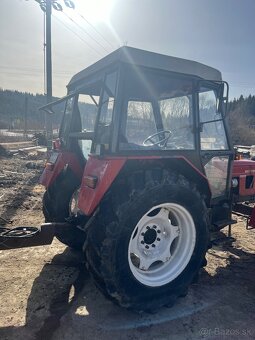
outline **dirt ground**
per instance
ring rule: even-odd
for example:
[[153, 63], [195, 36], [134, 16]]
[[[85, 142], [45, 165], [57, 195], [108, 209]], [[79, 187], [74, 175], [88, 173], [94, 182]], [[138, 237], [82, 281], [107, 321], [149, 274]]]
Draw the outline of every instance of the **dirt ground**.
[[[155, 340], [172, 339], [255, 339], [255, 230], [247, 231], [243, 220], [239, 216], [237, 225], [233, 227], [233, 235], [237, 240], [231, 245], [218, 245], [207, 251], [208, 266], [201, 271], [199, 282], [191, 286], [188, 295], [171, 308], [162, 308], [157, 314], [138, 314], [129, 312], [114, 305], [103, 297], [94, 286], [85, 267], [82, 255], [71, 251], [55, 239], [52, 245], [23, 249], [0, 251], [0, 339], [106, 339], [151, 339]], [[13, 225], [39, 225], [43, 220], [41, 209], [41, 199], [44, 189], [37, 184], [39, 175], [42, 170], [43, 160], [38, 160], [36, 155], [24, 156], [18, 155], [11, 158], [0, 157], [0, 216], [13, 221]]]

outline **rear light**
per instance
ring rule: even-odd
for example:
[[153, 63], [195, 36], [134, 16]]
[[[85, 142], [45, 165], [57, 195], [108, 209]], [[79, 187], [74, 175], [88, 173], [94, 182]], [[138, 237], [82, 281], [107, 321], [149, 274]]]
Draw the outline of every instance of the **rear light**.
[[243, 159], [242, 155], [241, 154], [237, 154], [235, 157], [235, 160], [239, 160]]
[[52, 171], [54, 168], [54, 166], [57, 161], [59, 154], [58, 152], [51, 152], [48, 156], [46, 161], [45, 164], [45, 168], [48, 170]]
[[56, 140], [52, 142], [52, 146], [53, 150], [57, 150], [61, 149], [61, 141], [59, 138], [57, 139]]
[[52, 171], [54, 167], [54, 164], [47, 162], [46, 161], [45, 167], [46, 169]]
[[85, 176], [84, 179], [84, 184], [88, 187], [94, 189], [95, 189], [97, 184], [98, 178], [95, 176]]

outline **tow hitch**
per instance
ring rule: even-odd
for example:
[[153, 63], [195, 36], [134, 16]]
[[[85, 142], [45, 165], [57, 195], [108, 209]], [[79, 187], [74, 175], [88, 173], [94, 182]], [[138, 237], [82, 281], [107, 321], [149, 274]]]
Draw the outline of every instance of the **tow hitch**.
[[51, 244], [54, 237], [56, 228], [60, 227], [63, 228], [70, 228], [72, 224], [66, 223], [45, 223], [38, 227], [30, 226], [28, 227], [24, 226], [20, 226], [11, 228], [3, 226], [0, 226], [0, 250], [5, 250], [19, 248], [29, 247], [36, 246], [47, 245]]

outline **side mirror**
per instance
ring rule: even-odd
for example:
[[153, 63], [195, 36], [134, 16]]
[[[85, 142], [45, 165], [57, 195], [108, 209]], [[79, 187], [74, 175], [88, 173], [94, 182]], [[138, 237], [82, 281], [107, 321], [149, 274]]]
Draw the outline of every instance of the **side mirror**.
[[217, 112], [223, 114], [221, 115], [226, 116], [227, 112], [228, 98], [229, 90], [229, 86], [227, 82], [221, 82], [219, 88], [218, 93], [217, 108]]

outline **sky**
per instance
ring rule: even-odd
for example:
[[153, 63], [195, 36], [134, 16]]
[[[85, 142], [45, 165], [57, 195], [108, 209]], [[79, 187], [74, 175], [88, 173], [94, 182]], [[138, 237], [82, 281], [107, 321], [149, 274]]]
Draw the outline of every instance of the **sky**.
[[[73, 74], [85, 68], [110, 52], [121, 46], [126, 45], [165, 54], [198, 61], [218, 69], [222, 72], [223, 79], [229, 82], [231, 98], [238, 97], [242, 94], [247, 97], [250, 93], [255, 96], [255, 69], [254, 65], [255, 47], [255, 0], [73, 0], [76, 9], [68, 9], [65, 5], [63, 0], [57, 0], [63, 7], [63, 13], [52, 9], [52, 47], [53, 69], [53, 96], [62, 96], [66, 94], [66, 86]], [[44, 93], [44, 54], [43, 49], [44, 37], [44, 14], [35, 0], [0, 0], [0, 87], [4, 89], [10, 89], [33, 93]]]

